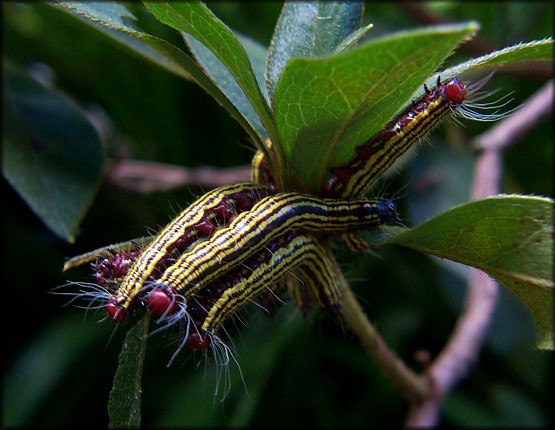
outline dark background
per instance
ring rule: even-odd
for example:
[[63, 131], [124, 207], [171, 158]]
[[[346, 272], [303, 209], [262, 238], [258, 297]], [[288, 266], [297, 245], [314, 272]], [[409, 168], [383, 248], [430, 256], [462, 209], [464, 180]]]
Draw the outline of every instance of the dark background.
[[[74, 245], [67, 244], [50, 232], [3, 179], [2, 184], [2, 286], [5, 291], [4, 332], [3, 425], [32, 426], [107, 425], [106, 405], [125, 329], [114, 330], [111, 322], [96, 323], [102, 316], [66, 306], [63, 299], [46, 293], [69, 280], [90, 280], [87, 268], [61, 273], [64, 259], [102, 246], [142, 236], [148, 228], [158, 229], [201, 192], [196, 186], [142, 196], [103, 182]], [[223, 369], [198, 353], [184, 351], [169, 369], [165, 367], [175, 349], [175, 339], [160, 334], [149, 339], [143, 382], [143, 423], [148, 426], [242, 424], [279, 425], [348, 425], [401, 424], [406, 414], [406, 402], [359, 346], [354, 337], [313, 311], [305, 320], [290, 302], [270, 318], [255, 306], [249, 306], [236, 323], [227, 326], [244, 379], [242, 384], [235, 362], [229, 364], [231, 383], [226, 384]], [[57, 88], [70, 95], [84, 108], [100, 107], [113, 122], [116, 134], [105, 142], [107, 156], [159, 161], [184, 166], [235, 166], [250, 163], [254, 148], [240, 127], [202, 89], [127, 53], [101, 34], [53, 8], [37, 3], [3, 3], [3, 57], [24, 68], [45, 64], [52, 70]], [[378, 250], [380, 257], [355, 257], [339, 246], [337, 252], [353, 288], [387, 344], [416, 369], [415, 352], [426, 349], [434, 356], [444, 346], [463, 303], [466, 268], [449, 266], [412, 251], [391, 247]], [[552, 397], [552, 353], [534, 351], [534, 329], [528, 312], [503, 287], [490, 332], [475, 370], [448, 398], [442, 417], [443, 423], [454, 425], [553, 425]], [[385, 192], [397, 195], [405, 223], [414, 224], [440, 210], [468, 200], [474, 155], [467, 142], [491, 125], [464, 121], [463, 128], [448, 124], [436, 131], [407, 168], [387, 179]], [[436, 4], [433, 13], [449, 21], [477, 20], [483, 25], [478, 38], [492, 50], [552, 35], [553, 6], [548, 2], [465, 3]], [[553, 196], [552, 179], [552, 116], [542, 122], [506, 154], [502, 192]], [[280, 3], [224, 3], [209, 3], [214, 12], [231, 27], [267, 45], [281, 7]], [[430, 22], [399, 3], [385, 4], [370, 2], [366, 8], [366, 21], [375, 23], [370, 36], [426, 25]], [[510, 66], [499, 71], [487, 88], [501, 88], [501, 95], [512, 91], [516, 107], [547, 81], [550, 71], [542, 65], [524, 72]], [[142, 25], [181, 44], [181, 40], [133, 5]], [[461, 48], [450, 60], [450, 65], [483, 53], [470, 46]], [[218, 395], [213, 395], [218, 375], [222, 376]], [[223, 402], [219, 401], [229, 384], [231, 389]]]

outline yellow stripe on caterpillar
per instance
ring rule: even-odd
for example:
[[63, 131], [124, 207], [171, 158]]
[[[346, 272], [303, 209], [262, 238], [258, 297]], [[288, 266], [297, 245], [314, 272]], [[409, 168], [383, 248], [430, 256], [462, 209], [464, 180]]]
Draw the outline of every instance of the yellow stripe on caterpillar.
[[305, 303], [307, 299], [312, 300], [325, 313], [331, 316], [335, 317], [341, 304], [342, 294], [337, 283], [333, 268], [330, 262], [329, 255], [327, 255], [326, 247], [321, 244], [318, 251], [319, 257], [302, 266], [297, 269], [300, 284], [296, 287], [306, 290], [309, 295], [299, 292], [295, 293], [297, 306], [305, 313], [308, 309], [309, 303]]
[[309, 195], [294, 193], [281, 193], [263, 199], [253, 206], [252, 210], [241, 213], [229, 226], [218, 231], [207, 241], [200, 243], [179, 257], [153, 284], [154, 288], [161, 285], [182, 295], [186, 298], [204, 285], [212, 281], [226, 272], [236, 267], [252, 255], [258, 252], [270, 242], [288, 231], [298, 230], [304, 233], [320, 234], [325, 233], [339, 234], [350, 230], [374, 227], [397, 219], [396, 206], [390, 199], [360, 199], [349, 201], [330, 199], [320, 199]]
[[170, 222], [142, 252], [129, 270], [121, 285], [107, 306], [109, 317], [117, 321], [122, 321], [149, 279], [158, 276], [169, 262], [176, 258], [200, 238], [208, 238], [219, 228], [228, 224], [239, 213], [250, 209], [255, 202], [270, 192], [266, 186], [249, 183], [240, 183], [217, 188], [207, 193], [188, 207], [183, 212]]
[[[268, 259], [256, 262], [256, 267], [238, 279], [234, 279], [231, 285], [222, 292], [220, 296], [209, 304], [204, 319], [195, 322], [194, 331], [189, 330], [190, 338], [186, 341], [188, 346], [195, 349], [204, 349], [209, 346], [211, 338], [216, 335], [221, 326], [241, 308], [278, 282], [282, 277], [298, 267], [310, 269], [304, 273], [318, 274], [319, 281], [332, 284], [328, 289], [333, 290], [335, 286], [335, 279], [330, 266], [326, 264], [323, 249], [316, 239], [309, 236], [297, 236], [293, 233], [276, 240]], [[246, 263], [246, 267], [251, 266], [254, 259]], [[332, 299], [339, 304], [339, 297]]]
[[324, 186], [322, 194], [329, 196], [344, 198], [350, 198], [362, 195], [391, 165], [415, 143], [420, 140], [442, 120], [455, 111], [467, 98], [466, 87], [458, 78], [454, 77], [443, 83], [438, 79], [436, 88], [430, 90], [425, 86], [425, 93], [420, 99], [413, 101], [412, 106], [366, 143], [356, 148], [356, 158], [346, 165], [331, 168], [333, 175]]

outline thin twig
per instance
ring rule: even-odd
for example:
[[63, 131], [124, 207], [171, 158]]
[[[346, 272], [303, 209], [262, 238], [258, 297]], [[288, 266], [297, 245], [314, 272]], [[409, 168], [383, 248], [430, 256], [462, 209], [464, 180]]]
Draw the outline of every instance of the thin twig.
[[134, 160], [122, 160], [110, 164], [106, 170], [105, 175], [106, 180], [118, 186], [132, 191], [146, 194], [159, 191], [164, 191], [187, 186], [200, 186], [206, 188], [212, 188], [227, 184], [246, 181], [250, 179], [251, 166], [240, 166], [224, 169], [209, 167], [190, 168], [174, 165], [154, 162]]
[[550, 113], [552, 109], [554, 98], [554, 81], [553, 79], [548, 82], [532, 96], [513, 114], [498, 123], [486, 132], [474, 139], [473, 147], [479, 150], [503, 150], [519, 141], [519, 139], [539, 122], [542, 118]]
[[[486, 274], [474, 268], [470, 268], [465, 307], [447, 344], [425, 373], [431, 391], [424, 401], [412, 401], [406, 423], [407, 426], [434, 426], [438, 424], [441, 409], [446, 397], [456, 384], [466, 377], [477, 360], [497, 302], [498, 292], [497, 283]], [[502, 170], [502, 159], [503, 151], [513, 144], [551, 110], [553, 97], [553, 82], [551, 81], [541, 89], [524, 105], [511, 116], [502, 121], [474, 140], [474, 147], [481, 149], [476, 163], [471, 195], [471, 199], [478, 199], [499, 193]]]
[[412, 402], [406, 422], [407, 427], [420, 426], [429, 427], [438, 425], [441, 409], [446, 397], [449, 393], [460, 381], [466, 377], [471, 369], [478, 360], [479, 353], [484, 339], [487, 333], [493, 312], [497, 303], [498, 289], [496, 282], [486, 274], [476, 269], [471, 268], [469, 277], [465, 307], [447, 344], [425, 373], [430, 389], [429, 396], [422, 402]]

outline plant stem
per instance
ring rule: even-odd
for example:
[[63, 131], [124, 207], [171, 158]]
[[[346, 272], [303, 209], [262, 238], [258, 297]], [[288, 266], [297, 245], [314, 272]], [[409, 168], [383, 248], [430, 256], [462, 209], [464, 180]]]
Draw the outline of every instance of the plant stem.
[[341, 316], [344, 323], [357, 337], [368, 353], [392, 382], [412, 402], [419, 401], [428, 395], [429, 389], [425, 380], [408, 367], [404, 363], [393, 351], [389, 349], [375, 328], [371, 323], [349, 286], [331, 251], [327, 247], [326, 250], [335, 268], [336, 276], [342, 292], [342, 299]]
[[112, 389], [110, 393], [108, 402], [109, 428], [139, 428], [141, 421], [141, 383], [150, 315], [148, 312], [138, 323], [127, 332], [119, 358], [118, 368], [115, 375]]

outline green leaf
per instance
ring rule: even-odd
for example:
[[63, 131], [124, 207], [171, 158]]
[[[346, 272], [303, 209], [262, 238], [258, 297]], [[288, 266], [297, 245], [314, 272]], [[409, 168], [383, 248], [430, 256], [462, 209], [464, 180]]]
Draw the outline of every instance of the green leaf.
[[[266, 131], [253, 107], [225, 65], [217, 58], [215, 54], [202, 43], [192, 36], [184, 32], [181, 32], [191, 52], [199, 63], [220, 89], [257, 132], [261, 142], [265, 141], [268, 136]], [[236, 34], [245, 48], [248, 56], [251, 63], [259, 86], [263, 89], [263, 78], [267, 49], [255, 41], [247, 37]]]
[[296, 57], [317, 57], [333, 53], [350, 35], [358, 29], [363, 11], [364, 3], [359, 1], [343, 2], [315, 1], [317, 2], [285, 2], [274, 31], [269, 51], [266, 78], [266, 87], [272, 98], [283, 70], [290, 59]]
[[179, 48], [164, 40], [140, 30], [134, 16], [123, 5], [116, 3], [63, 2], [58, 4], [65, 11], [81, 19], [86, 23], [103, 32], [129, 50], [175, 74], [195, 82], [214, 98], [247, 132], [254, 142], [259, 142], [258, 134], [245, 119], [233, 104], [205, 74], [203, 70], [194, 62], [192, 58]]
[[524, 304], [533, 315], [537, 333], [537, 347], [541, 349], [554, 349], [553, 340], [553, 217], [554, 201], [548, 198], [507, 195], [499, 195], [460, 205], [420, 225], [388, 239], [383, 243], [396, 244], [478, 268], [487, 273], [512, 291]]
[[69, 242], [73, 242], [78, 226], [91, 203], [100, 180], [103, 168], [103, 152], [99, 136], [95, 128], [73, 102], [60, 94], [46, 88], [23, 72], [17, 70], [9, 65], [5, 65], [3, 88], [4, 93], [3, 112], [4, 135], [3, 140], [3, 174], [31, 208], [52, 231]]
[[207, 8], [203, 3], [197, 2], [144, 2], [148, 9], [162, 22], [180, 31], [186, 32], [197, 39], [213, 52], [220, 61], [225, 65], [256, 111], [269, 136], [273, 138], [275, 134], [271, 111], [261, 91], [244, 48], [234, 35], [232, 31]]
[[186, 78], [194, 80], [194, 73], [190, 74], [188, 67], [182, 67], [179, 53], [173, 52], [169, 43], [148, 34], [139, 29], [137, 19], [123, 4], [115, 2], [60, 2], [55, 5], [62, 7], [61, 9], [72, 14], [101, 31], [120, 43], [126, 48], [173, 73]]
[[267, 102], [269, 102], [269, 97], [264, 84], [264, 76], [268, 52], [268, 48], [257, 41], [245, 35], [235, 32], [235, 34], [243, 46], [248, 56], [258, 85]]
[[397, 112], [410, 103], [410, 96], [441, 63], [462, 40], [471, 36], [479, 27], [473, 22], [467, 24], [444, 26], [390, 35], [337, 55], [321, 58], [293, 58], [286, 67], [278, 84], [274, 100], [276, 124], [285, 156], [289, 164], [286, 180], [290, 182], [300, 180], [298, 187], [314, 192], [318, 191], [330, 167], [344, 163], [354, 156], [354, 149], [379, 131]]
[[[441, 80], [446, 80], [454, 76], [457, 76], [469, 71], [488, 67], [501, 66], [510, 62], [523, 61], [553, 61], [554, 42], [552, 38], [547, 38], [542, 40], [516, 44], [512, 46], [501, 49], [480, 57], [469, 60], [465, 62], [432, 75], [426, 82], [427, 85], [434, 86], [438, 76], [441, 76]], [[411, 98], [418, 98], [422, 93], [422, 89], [418, 89]]]
[[146, 314], [127, 333], [119, 359], [118, 368], [114, 377], [114, 382], [110, 394], [108, 403], [109, 423], [109, 428], [139, 428], [141, 421], [141, 383], [147, 336], [150, 316]]

